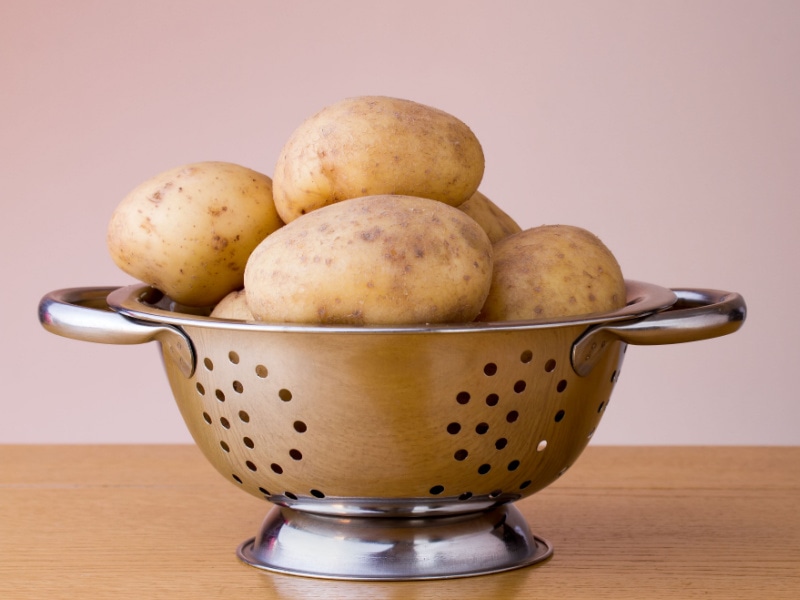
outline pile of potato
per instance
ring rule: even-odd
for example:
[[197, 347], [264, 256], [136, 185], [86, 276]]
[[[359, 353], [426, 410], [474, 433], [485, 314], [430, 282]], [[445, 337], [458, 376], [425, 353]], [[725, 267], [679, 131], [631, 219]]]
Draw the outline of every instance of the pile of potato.
[[179, 305], [213, 308], [212, 317], [250, 321], [343, 324], [410, 324], [521, 320], [572, 316], [614, 310], [626, 304], [623, 275], [614, 256], [596, 236], [582, 228], [565, 225], [547, 225], [524, 230], [504, 211], [478, 190], [486, 167], [481, 144], [467, 125], [448, 113], [412, 101], [378, 96], [349, 98], [322, 109], [298, 127], [282, 149], [272, 177], [241, 166], [222, 162], [195, 163], [172, 169], [138, 185], [115, 209], [109, 225], [107, 242], [113, 260], [126, 273], [161, 290]]

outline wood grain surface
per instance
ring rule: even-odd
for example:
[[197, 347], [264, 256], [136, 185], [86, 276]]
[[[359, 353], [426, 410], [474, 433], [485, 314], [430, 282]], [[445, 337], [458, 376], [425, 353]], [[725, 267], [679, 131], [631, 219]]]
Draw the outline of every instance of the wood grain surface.
[[234, 554], [238, 543], [255, 534], [270, 505], [241, 492], [216, 473], [195, 446], [5, 446], [0, 446], [0, 597], [7, 600], [57, 598], [250, 598], [461, 599], [556, 598], [565, 599], [646, 598], [795, 599], [800, 597], [800, 447], [589, 447], [571, 470], [549, 488], [517, 503], [534, 532], [554, 543], [554, 556], [542, 564], [502, 574], [440, 581], [379, 583], [330, 581], [266, 573], [240, 563]]

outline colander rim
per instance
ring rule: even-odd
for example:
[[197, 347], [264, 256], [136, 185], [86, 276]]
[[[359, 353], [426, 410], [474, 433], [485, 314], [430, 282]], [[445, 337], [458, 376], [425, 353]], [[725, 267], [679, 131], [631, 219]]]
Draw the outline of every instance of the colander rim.
[[144, 284], [135, 284], [116, 288], [106, 297], [109, 308], [129, 318], [150, 323], [232, 330], [341, 334], [455, 333], [487, 331], [512, 331], [597, 324], [642, 318], [654, 313], [668, 309], [676, 303], [678, 297], [672, 290], [655, 284], [634, 280], [626, 280], [627, 305], [615, 311], [589, 314], [566, 318], [521, 320], [515, 321], [392, 325], [312, 324], [273, 323], [211, 318], [208, 314], [211, 308], [192, 308], [178, 305], [154, 287]]

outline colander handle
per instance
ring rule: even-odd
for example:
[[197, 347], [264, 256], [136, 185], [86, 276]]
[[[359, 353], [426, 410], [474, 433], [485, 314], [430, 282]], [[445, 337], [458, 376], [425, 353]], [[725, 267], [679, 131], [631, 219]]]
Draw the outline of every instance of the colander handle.
[[589, 373], [610, 341], [620, 340], [633, 345], [659, 345], [697, 341], [726, 335], [737, 331], [742, 325], [746, 317], [746, 306], [743, 297], [737, 293], [710, 289], [672, 289], [677, 297], [676, 303], [670, 308], [636, 320], [602, 324], [589, 328], [572, 346], [572, 361], [575, 372], [582, 376]]
[[178, 328], [170, 325], [141, 322], [122, 315], [109, 308], [105, 297], [117, 288], [111, 287], [86, 287], [84, 288], [66, 288], [50, 292], [41, 299], [38, 311], [39, 321], [45, 329], [55, 334], [72, 339], [111, 344], [138, 344], [156, 340], [161, 342], [166, 354], [176, 361], [181, 371], [188, 377], [193, 374], [196, 362], [193, 346], [190, 339]]

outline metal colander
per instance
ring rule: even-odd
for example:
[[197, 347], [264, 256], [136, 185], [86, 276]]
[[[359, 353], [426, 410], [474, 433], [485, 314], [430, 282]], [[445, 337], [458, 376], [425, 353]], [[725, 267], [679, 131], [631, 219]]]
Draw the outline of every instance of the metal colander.
[[570, 467], [587, 445], [603, 415], [620, 372], [627, 344], [659, 344], [697, 340], [732, 333], [743, 323], [746, 308], [740, 295], [714, 290], [671, 290], [639, 282], [628, 282], [628, 306], [612, 313], [565, 320], [425, 326], [375, 327], [256, 324], [210, 318], [176, 305], [155, 289], [144, 286], [58, 290], [45, 296], [40, 304], [40, 321], [49, 331], [72, 338], [109, 343], [161, 342], [166, 371], [175, 399], [194, 440], [220, 474], [242, 490], [276, 504], [258, 535], [239, 546], [239, 558], [257, 567], [296, 574], [351, 579], [412, 579], [462, 576], [507, 570], [542, 560], [552, 553], [550, 544], [532, 534], [512, 502], [547, 487]]

